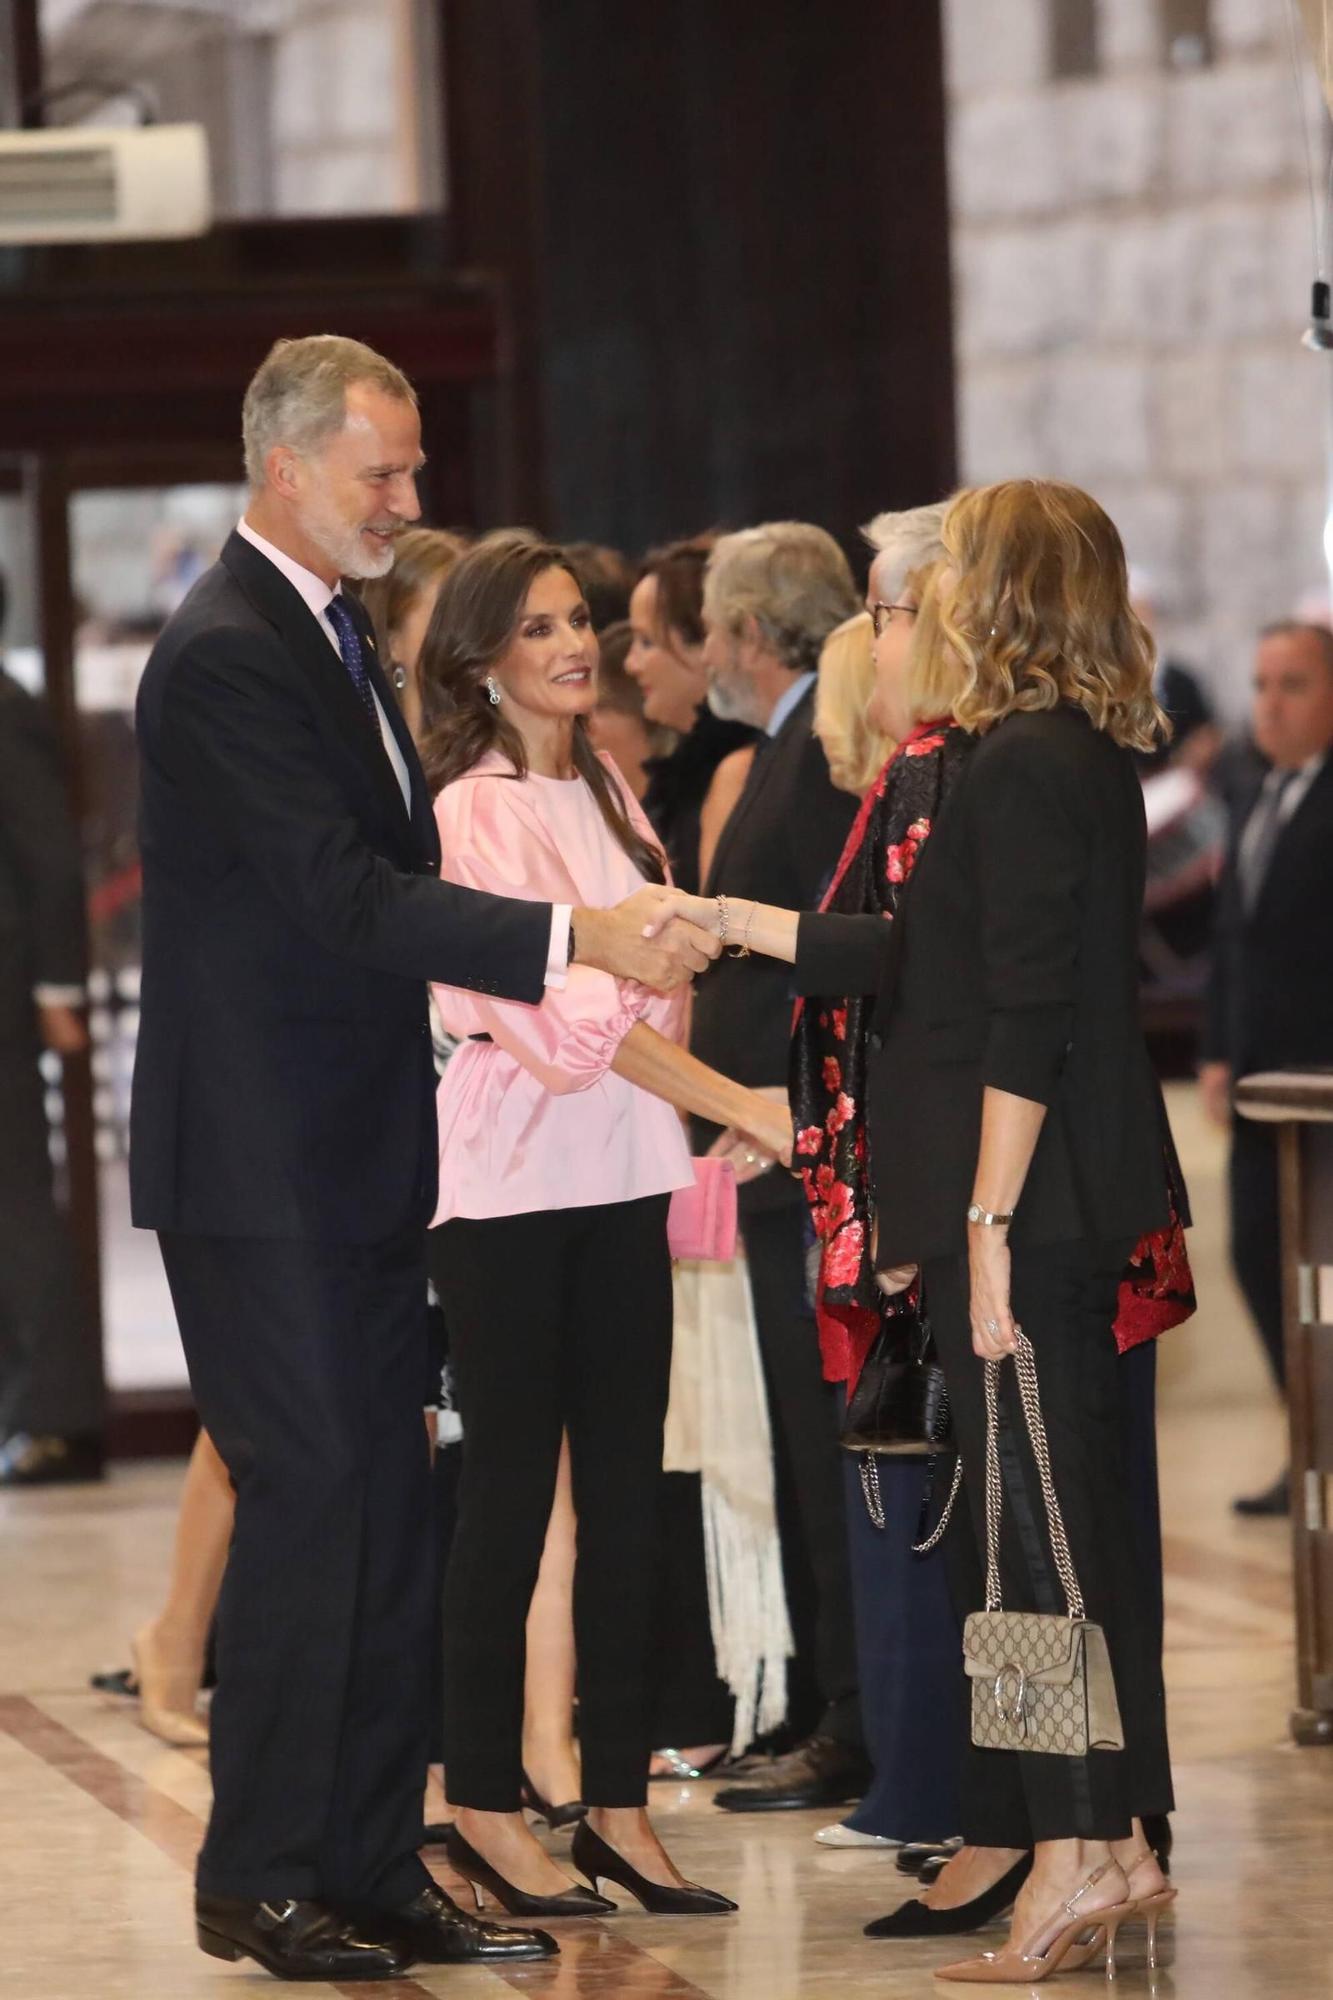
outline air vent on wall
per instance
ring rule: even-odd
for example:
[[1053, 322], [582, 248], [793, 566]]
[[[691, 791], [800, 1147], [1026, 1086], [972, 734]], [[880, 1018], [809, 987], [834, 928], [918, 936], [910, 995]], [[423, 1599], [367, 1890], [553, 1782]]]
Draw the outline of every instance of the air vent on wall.
[[61, 129], [34, 133], [0, 133], [0, 244], [71, 242], [202, 235], [210, 220], [207, 140], [201, 125], [164, 125], [129, 129]]

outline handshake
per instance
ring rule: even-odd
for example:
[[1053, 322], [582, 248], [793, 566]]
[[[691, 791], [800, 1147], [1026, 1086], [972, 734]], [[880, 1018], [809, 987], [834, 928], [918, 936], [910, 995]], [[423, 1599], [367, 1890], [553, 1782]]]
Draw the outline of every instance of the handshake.
[[696, 920], [712, 907], [702, 900], [658, 885], [647, 885], [610, 910], [578, 908], [573, 912], [574, 961], [642, 984], [664, 994], [687, 983], [720, 955], [721, 945], [716, 935]]

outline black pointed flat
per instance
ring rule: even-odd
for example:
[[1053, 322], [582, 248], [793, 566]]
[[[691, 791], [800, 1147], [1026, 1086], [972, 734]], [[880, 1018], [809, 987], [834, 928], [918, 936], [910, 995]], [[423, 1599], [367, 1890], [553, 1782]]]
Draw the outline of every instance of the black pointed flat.
[[965, 1904], [949, 1909], [933, 1909], [917, 1898], [910, 1899], [885, 1916], [866, 1925], [863, 1932], [867, 1937], [909, 1939], [932, 1938], [967, 1934], [981, 1928], [1005, 1912], [1013, 1903], [1031, 1871], [1034, 1857], [1029, 1851], [989, 1889]]
[[613, 1913], [617, 1906], [591, 1889], [572, 1883], [567, 1892], [548, 1897], [523, 1891], [511, 1883], [477, 1852], [455, 1826], [446, 1828], [443, 1844], [451, 1867], [471, 1885], [478, 1909], [482, 1909], [482, 1890], [490, 1893], [510, 1915], [528, 1918], [600, 1917]]
[[596, 1890], [604, 1880], [612, 1882], [634, 1896], [646, 1911], [652, 1914], [720, 1914], [737, 1911], [738, 1904], [719, 1893], [688, 1882], [680, 1886], [657, 1884], [642, 1875], [606, 1842], [583, 1820], [576, 1829], [571, 1846], [571, 1860]]

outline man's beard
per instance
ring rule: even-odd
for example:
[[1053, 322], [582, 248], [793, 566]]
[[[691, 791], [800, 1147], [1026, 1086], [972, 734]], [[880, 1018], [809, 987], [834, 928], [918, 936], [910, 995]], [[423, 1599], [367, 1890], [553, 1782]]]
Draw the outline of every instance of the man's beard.
[[300, 510], [298, 520], [302, 531], [337, 568], [340, 575], [359, 580], [384, 576], [391, 570], [396, 556], [392, 540], [383, 545], [382, 554], [372, 555], [362, 540], [361, 527], [367, 524], [350, 525], [321, 502], [315, 502]]
[[716, 718], [725, 722], [738, 722], [762, 729], [767, 719], [748, 682], [739, 673], [725, 679], [713, 678], [708, 685], [707, 706]]

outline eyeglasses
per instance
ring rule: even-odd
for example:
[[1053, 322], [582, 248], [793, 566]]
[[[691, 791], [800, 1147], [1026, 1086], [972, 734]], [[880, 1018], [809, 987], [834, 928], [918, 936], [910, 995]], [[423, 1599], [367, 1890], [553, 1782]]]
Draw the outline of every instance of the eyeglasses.
[[918, 606], [898, 603], [888, 604], [878, 600], [870, 607], [875, 639], [881, 637], [884, 631], [892, 622], [895, 614], [900, 614], [906, 617], [916, 617]]

